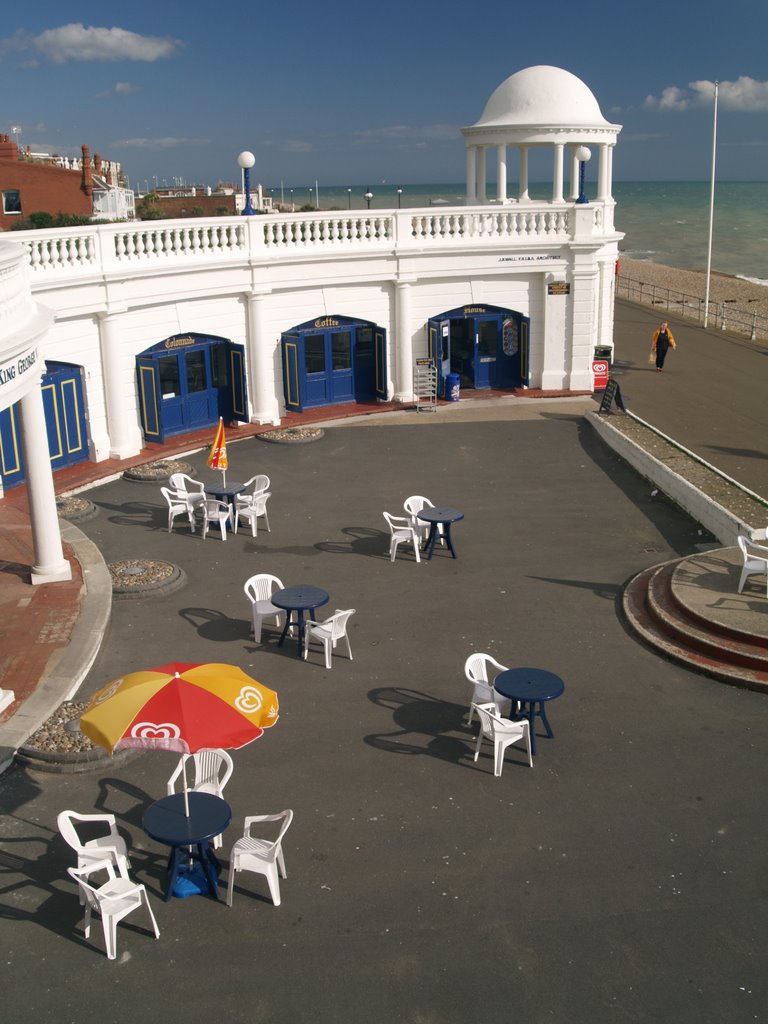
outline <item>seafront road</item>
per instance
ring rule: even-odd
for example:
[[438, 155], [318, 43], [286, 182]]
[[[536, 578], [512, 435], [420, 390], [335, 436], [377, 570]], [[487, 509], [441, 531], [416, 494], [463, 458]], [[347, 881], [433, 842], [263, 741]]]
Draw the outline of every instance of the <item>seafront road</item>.
[[[615, 362], [611, 372], [619, 381], [627, 408], [747, 487], [768, 500], [768, 344], [741, 339], [714, 329], [703, 330], [695, 322], [620, 300], [616, 304], [615, 331]], [[679, 347], [668, 354], [663, 373], [658, 373], [648, 362], [652, 334], [663, 318], [668, 320]]]

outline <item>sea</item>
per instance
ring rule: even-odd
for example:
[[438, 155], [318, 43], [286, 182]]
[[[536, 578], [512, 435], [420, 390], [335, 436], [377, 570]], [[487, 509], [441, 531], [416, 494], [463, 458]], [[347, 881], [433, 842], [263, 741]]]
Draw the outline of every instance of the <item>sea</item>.
[[[652, 261], [680, 268], [706, 270], [710, 217], [710, 181], [702, 182], [614, 182], [613, 193], [616, 202], [615, 227], [626, 235], [618, 247], [626, 257]], [[768, 286], [768, 182], [715, 182], [712, 246], [712, 270]], [[284, 186], [270, 189], [273, 200], [294, 203], [296, 211], [305, 204], [324, 209], [366, 209], [365, 192], [371, 193], [370, 210], [404, 208], [464, 205], [465, 189], [463, 184], [403, 184], [382, 182], [363, 186], [325, 186], [320, 184], [290, 189]], [[529, 191], [532, 198], [549, 199], [551, 184], [533, 184]], [[514, 196], [516, 185], [510, 183], [509, 194]]]

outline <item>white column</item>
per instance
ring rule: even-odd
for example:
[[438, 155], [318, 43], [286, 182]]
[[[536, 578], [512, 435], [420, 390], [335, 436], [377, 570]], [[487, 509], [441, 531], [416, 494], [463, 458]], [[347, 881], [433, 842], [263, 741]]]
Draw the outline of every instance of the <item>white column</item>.
[[497, 198], [500, 203], [507, 203], [507, 146], [501, 143], [497, 148]]
[[405, 402], [413, 400], [413, 334], [411, 318], [411, 286], [417, 278], [397, 280], [395, 294], [395, 335], [394, 344], [391, 348], [394, 354], [396, 381], [394, 399]]
[[557, 143], [554, 148], [553, 184], [552, 197], [553, 203], [563, 203], [564, 158], [564, 143]]
[[64, 557], [57, 511], [41, 388], [35, 387], [20, 400], [22, 445], [24, 455], [35, 561], [31, 569], [31, 581], [34, 585], [71, 579], [71, 567]]
[[467, 148], [467, 188], [466, 192], [468, 205], [473, 205], [477, 203], [477, 178], [476, 169], [477, 148], [470, 144]]
[[274, 347], [267, 334], [265, 316], [265, 300], [268, 293], [247, 293], [245, 297], [247, 312], [247, 346], [248, 386], [252, 412], [250, 422], [278, 424], [280, 420], [280, 405], [276, 391], [276, 383], [274, 369]]
[[578, 198], [579, 192], [579, 162], [575, 155], [577, 147], [570, 148], [570, 183], [569, 200], [574, 201]]
[[597, 195], [597, 200], [605, 200], [609, 198], [611, 193], [610, 172], [610, 146], [606, 143], [601, 143], [598, 150], [599, 156]]
[[487, 178], [486, 163], [486, 147], [480, 146], [478, 149], [479, 166], [478, 167], [478, 200], [481, 204], [487, 202], [486, 182]]
[[528, 147], [522, 145], [519, 150], [520, 155], [519, 164], [520, 168], [519, 179], [519, 197], [521, 201], [529, 201], [528, 162]]
[[136, 415], [135, 397], [131, 400], [128, 396], [135, 396], [135, 366], [127, 366], [122, 354], [119, 327], [121, 312], [111, 310], [98, 315], [99, 340], [101, 356], [109, 449], [109, 457], [119, 459], [136, 455], [143, 446], [141, 430]]

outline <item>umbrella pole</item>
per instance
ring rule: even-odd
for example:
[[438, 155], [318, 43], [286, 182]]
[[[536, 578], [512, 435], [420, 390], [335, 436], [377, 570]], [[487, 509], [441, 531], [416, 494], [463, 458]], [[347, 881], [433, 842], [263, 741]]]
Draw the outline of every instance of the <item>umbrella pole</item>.
[[188, 819], [189, 815], [188, 788], [186, 770], [186, 756], [182, 754], [182, 763], [183, 785], [185, 815]]

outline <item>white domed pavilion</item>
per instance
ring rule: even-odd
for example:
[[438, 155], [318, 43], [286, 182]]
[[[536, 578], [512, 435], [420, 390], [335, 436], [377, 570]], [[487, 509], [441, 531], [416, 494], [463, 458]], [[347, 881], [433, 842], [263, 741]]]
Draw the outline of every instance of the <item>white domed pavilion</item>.
[[[462, 129], [467, 148], [467, 203], [471, 205], [495, 202], [503, 204], [528, 200], [528, 155], [531, 148], [550, 148], [553, 154], [552, 173], [552, 203], [564, 203], [564, 159], [567, 150], [570, 158], [570, 201], [578, 197], [578, 159], [589, 159], [582, 147], [596, 147], [599, 155], [597, 201], [611, 200], [612, 170], [612, 154], [621, 126], [609, 123], [602, 115], [598, 102], [589, 88], [576, 76], [561, 68], [541, 65], [524, 69], [510, 76], [492, 93], [479, 120], [472, 126]], [[517, 149], [519, 156], [519, 192], [516, 200], [507, 196], [507, 155], [509, 147]], [[496, 197], [490, 200], [487, 194], [487, 152], [490, 148], [496, 150]]]

